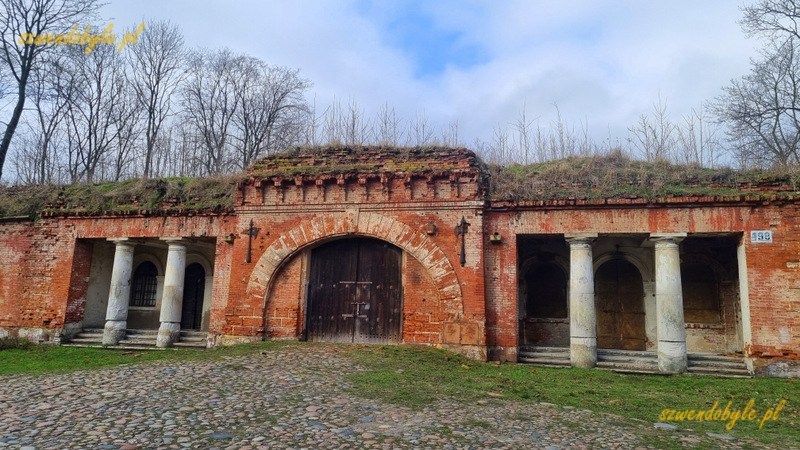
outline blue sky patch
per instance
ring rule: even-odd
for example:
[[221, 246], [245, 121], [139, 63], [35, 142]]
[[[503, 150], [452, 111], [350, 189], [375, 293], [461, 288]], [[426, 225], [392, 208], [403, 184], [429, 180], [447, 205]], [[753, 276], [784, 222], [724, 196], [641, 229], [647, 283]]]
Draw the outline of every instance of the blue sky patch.
[[405, 2], [390, 2], [393, 6], [390, 10], [374, 8], [365, 1], [359, 4], [359, 12], [379, 23], [386, 44], [407, 54], [414, 63], [414, 73], [417, 78], [433, 77], [439, 75], [449, 66], [466, 69], [489, 61], [488, 52], [480, 46], [468, 41], [463, 31], [452, 29], [446, 29], [437, 22], [433, 14], [424, 8], [425, 3]]

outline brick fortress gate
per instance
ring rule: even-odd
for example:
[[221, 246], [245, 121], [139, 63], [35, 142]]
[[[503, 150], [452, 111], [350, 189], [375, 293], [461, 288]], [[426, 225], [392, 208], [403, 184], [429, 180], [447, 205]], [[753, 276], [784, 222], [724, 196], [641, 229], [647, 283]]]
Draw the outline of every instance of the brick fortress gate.
[[[157, 346], [177, 345], [186, 330], [202, 333], [206, 346], [267, 339], [304, 339], [343, 342], [375, 342], [438, 345], [478, 359], [514, 361], [528, 348], [562, 348], [571, 365], [592, 368], [606, 351], [653, 352], [658, 372], [685, 372], [688, 354], [744, 355], [758, 367], [780, 360], [797, 360], [800, 346], [800, 214], [795, 194], [537, 201], [490, 198], [488, 171], [472, 152], [462, 149], [319, 148], [298, 150], [266, 158], [250, 168], [238, 185], [234, 206], [224, 211], [183, 212], [180, 208], [101, 214], [52, 209], [34, 221], [17, 216], [0, 221], [0, 335], [17, 335], [40, 341], [66, 342], [88, 328], [100, 330], [105, 345], [126, 342], [134, 330], [150, 332]], [[751, 231], [769, 230], [772, 242], [752, 242]]]

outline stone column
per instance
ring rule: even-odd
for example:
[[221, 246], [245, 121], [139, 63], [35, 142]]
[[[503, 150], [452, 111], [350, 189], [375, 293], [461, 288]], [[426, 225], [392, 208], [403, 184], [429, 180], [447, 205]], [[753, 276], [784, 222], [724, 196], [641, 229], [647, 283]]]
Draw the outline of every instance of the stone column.
[[565, 235], [570, 247], [570, 269], [569, 292], [570, 326], [570, 359], [573, 367], [590, 368], [595, 367], [597, 359], [596, 319], [594, 289], [592, 243], [597, 236], [596, 234], [581, 234], [579, 235]]
[[160, 313], [160, 326], [157, 337], [156, 346], [162, 348], [169, 347], [179, 340], [186, 262], [186, 246], [178, 238], [164, 239], [169, 243]]
[[685, 233], [651, 235], [651, 240], [655, 241], [655, 275], [658, 363], [660, 372], [667, 373], [681, 373], [687, 370], [687, 357], [685, 328], [680, 267], [680, 260], [678, 243], [685, 237]]
[[105, 325], [102, 340], [102, 345], [117, 345], [126, 335], [128, 309], [130, 299], [134, 246], [127, 238], [108, 239], [116, 244], [110, 286]]

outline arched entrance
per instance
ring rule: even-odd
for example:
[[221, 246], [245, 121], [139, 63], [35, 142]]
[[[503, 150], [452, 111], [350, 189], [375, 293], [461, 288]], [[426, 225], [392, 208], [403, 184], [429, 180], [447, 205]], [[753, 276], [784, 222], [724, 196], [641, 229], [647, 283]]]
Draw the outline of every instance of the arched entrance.
[[202, 321], [202, 313], [205, 285], [205, 269], [198, 263], [191, 263], [186, 269], [184, 283], [184, 292], [182, 308], [181, 329], [194, 330], [200, 330]]
[[309, 340], [340, 342], [377, 343], [400, 342], [402, 338], [401, 331], [402, 300], [401, 277], [401, 249], [384, 241], [368, 238], [353, 238], [334, 241], [312, 249], [309, 278], [308, 303], [306, 322], [306, 335]]
[[644, 292], [641, 274], [633, 264], [621, 258], [616, 258], [606, 262], [599, 267], [595, 275], [595, 296], [597, 320], [597, 348], [636, 350], [645, 350], [647, 341], [645, 327]]

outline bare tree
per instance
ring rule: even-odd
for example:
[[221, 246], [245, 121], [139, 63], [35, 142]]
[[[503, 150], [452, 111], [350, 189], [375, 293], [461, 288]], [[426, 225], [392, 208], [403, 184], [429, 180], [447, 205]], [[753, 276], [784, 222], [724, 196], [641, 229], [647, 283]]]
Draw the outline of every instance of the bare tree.
[[119, 121], [129, 103], [123, 61], [113, 46], [102, 46], [87, 55], [79, 48], [68, 48], [69, 57], [65, 59], [64, 76], [66, 80], [63, 88], [68, 102], [66, 121], [68, 130], [70, 162], [70, 173], [73, 182], [82, 181], [93, 182], [105, 178], [105, 163], [111, 151], [118, 145], [119, 134], [125, 125]]
[[402, 127], [402, 122], [398, 117], [394, 108], [390, 108], [387, 101], [381, 106], [376, 119], [377, 136], [378, 143], [382, 145], [393, 146], [399, 145], [405, 133]]
[[290, 143], [298, 140], [302, 128], [301, 115], [295, 115], [294, 112], [305, 112], [309, 109], [303, 94], [310, 86], [310, 82], [299, 77], [299, 71], [277, 66], [270, 66], [255, 58], [244, 58], [242, 62], [242, 71], [235, 82], [238, 107], [233, 117], [237, 130], [236, 138], [240, 155], [239, 162], [242, 168], [249, 166], [257, 157], [283, 148]]
[[524, 105], [513, 125], [517, 135], [517, 145], [521, 154], [524, 155], [524, 163], [529, 165], [532, 147], [532, 129], [533, 121], [528, 119], [526, 105]]
[[162, 127], [172, 108], [172, 95], [176, 90], [183, 74], [184, 54], [183, 36], [179, 28], [175, 25], [165, 21], [148, 21], [148, 25], [136, 44], [129, 47], [127, 54], [130, 67], [129, 76], [138, 106], [143, 112], [144, 126], [144, 165], [142, 175], [145, 178], [151, 177], [153, 171], [152, 164], [154, 149]]
[[744, 16], [740, 21], [740, 25], [749, 36], [760, 35], [766, 35], [781, 40], [785, 37], [791, 37], [800, 39], [800, 7], [795, 0], [760, 0], [756, 4], [743, 7]]
[[669, 159], [671, 151], [675, 141], [675, 126], [669, 119], [666, 102], [662, 101], [659, 96], [659, 100], [653, 106], [652, 116], [641, 115], [638, 121], [635, 125], [628, 128], [629, 134], [628, 140], [647, 161], [654, 161], [660, 159]]
[[713, 108], [716, 115], [720, 120], [728, 125], [731, 140], [739, 145], [734, 151], [741, 152], [756, 152], [760, 155], [751, 155], [744, 160], [764, 159], [767, 163], [782, 165], [800, 162], [798, 151], [800, 143], [800, 64], [797, 43], [794, 39], [788, 39], [763, 51], [763, 58], [757, 61], [752, 61], [751, 72], [740, 79], [734, 81], [723, 89], [723, 93], [716, 101]]
[[729, 141], [734, 145], [737, 160], [758, 165], [780, 165], [799, 163], [798, 148], [800, 141], [800, 100], [800, 35], [797, 30], [800, 19], [800, 7], [795, 0], [760, 0], [756, 4], [743, 8], [744, 16], [740, 23], [748, 36], [760, 36], [769, 40], [761, 52], [761, 58], [751, 59], [750, 73], [731, 82], [713, 104], [712, 109], [719, 121], [727, 125]]
[[183, 110], [189, 123], [201, 139], [204, 152], [199, 162], [204, 170], [204, 174], [213, 175], [220, 174], [228, 169], [229, 159], [227, 154], [232, 125], [239, 99], [235, 91], [235, 81], [244, 62], [243, 57], [235, 55], [227, 49], [212, 51], [200, 50], [192, 55], [188, 69], [189, 75], [182, 91]]
[[422, 113], [417, 113], [416, 117], [411, 127], [411, 132], [409, 136], [409, 145], [424, 146], [432, 145], [435, 143], [433, 126], [430, 124], [429, 120], [423, 111]]
[[459, 123], [457, 119], [453, 119], [448, 123], [447, 128], [442, 130], [441, 144], [448, 147], [458, 147], [462, 146], [460, 139], [459, 132]]
[[24, 36], [41, 37], [49, 33], [59, 34], [67, 32], [71, 27], [95, 13], [99, 5], [96, 0], [4, 0], [0, 9], [0, 57], [10, 73], [17, 87], [16, 102], [10, 119], [7, 123], [0, 146], [0, 178], [11, 141], [22, 115], [27, 95], [27, 88], [31, 73], [39, 64], [41, 55], [53, 46], [39, 39], [20, 39]]
[[345, 139], [342, 124], [342, 110], [340, 101], [335, 96], [333, 101], [325, 110], [322, 115], [323, 119], [323, 132], [324, 140], [327, 144], [338, 145], [342, 144]]
[[58, 160], [55, 149], [64, 130], [62, 126], [65, 120], [69, 99], [62, 85], [63, 81], [59, 75], [63, 68], [63, 52], [51, 52], [43, 57], [43, 64], [36, 70], [32, 72], [28, 87], [29, 91], [28, 95], [34, 106], [34, 117], [28, 121], [28, 139], [21, 145], [16, 147], [18, 157], [24, 160], [24, 166], [17, 170], [18, 177], [22, 174], [21, 181], [28, 183], [48, 183], [53, 182]]
[[707, 167], [714, 167], [720, 155], [721, 146], [718, 135], [718, 127], [710, 120], [707, 108], [703, 107], [699, 109], [693, 108], [690, 113], [684, 116], [682, 125], [676, 125], [679, 154], [677, 155], [680, 162], [696, 164]]

